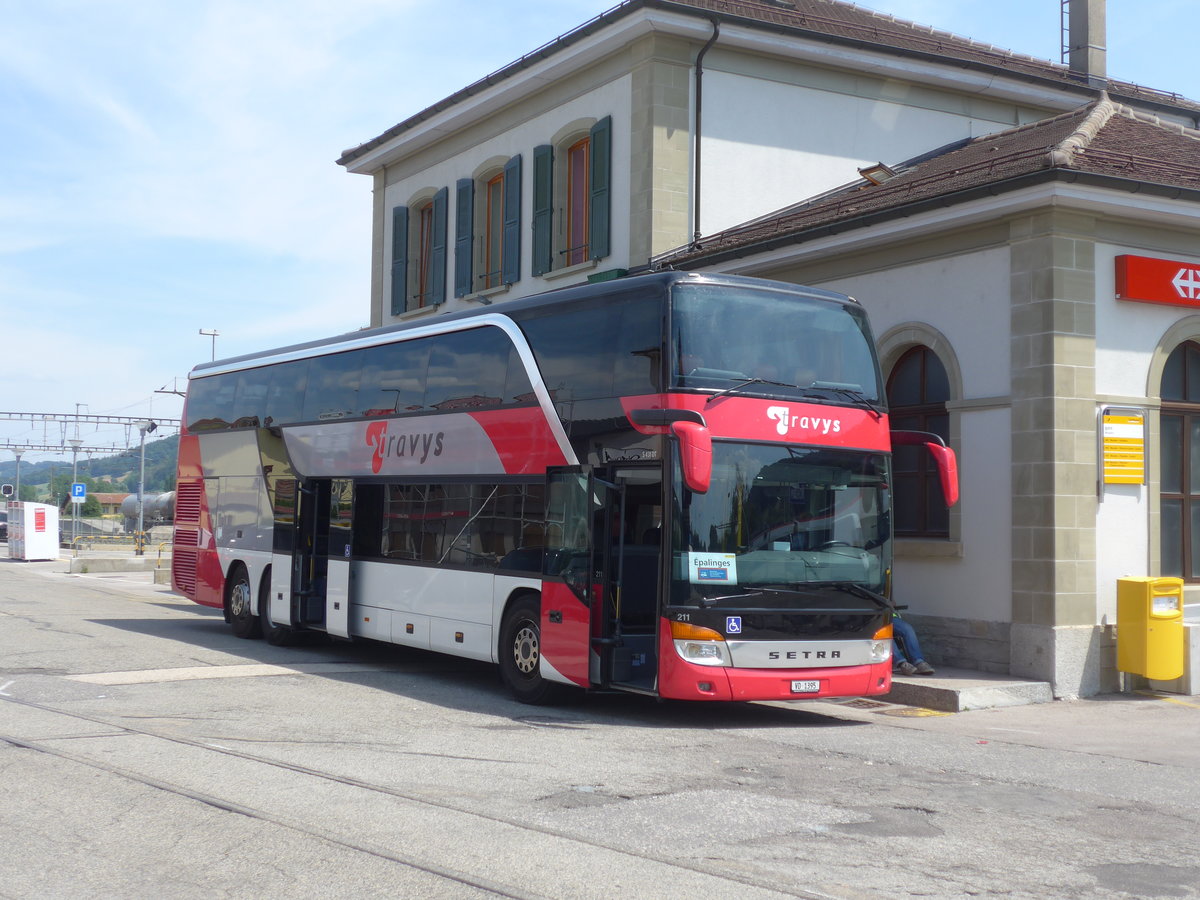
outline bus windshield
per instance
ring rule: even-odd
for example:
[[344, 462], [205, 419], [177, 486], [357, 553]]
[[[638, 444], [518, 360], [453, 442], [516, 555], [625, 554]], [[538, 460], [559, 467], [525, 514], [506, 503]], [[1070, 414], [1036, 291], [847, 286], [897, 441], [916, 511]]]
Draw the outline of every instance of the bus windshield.
[[885, 455], [837, 448], [806, 448], [716, 441], [713, 445], [713, 469], [710, 490], [702, 495], [687, 490], [677, 469], [675, 477], [673, 555], [674, 603], [688, 605], [718, 598], [734, 601], [743, 596], [758, 604], [762, 592], [809, 593], [822, 588], [865, 589], [882, 594], [890, 564], [889, 520], [890, 502], [888, 459]]
[[[881, 401], [880, 379], [865, 311], [847, 302], [796, 293], [725, 285], [676, 284], [672, 301], [672, 370], [675, 387], [724, 390], [739, 386], [742, 393], [765, 392], [771, 396], [819, 397], [824, 393], [830, 402], [853, 403], [855, 398], [870, 404]], [[756, 389], [754, 381], [766, 382]]]

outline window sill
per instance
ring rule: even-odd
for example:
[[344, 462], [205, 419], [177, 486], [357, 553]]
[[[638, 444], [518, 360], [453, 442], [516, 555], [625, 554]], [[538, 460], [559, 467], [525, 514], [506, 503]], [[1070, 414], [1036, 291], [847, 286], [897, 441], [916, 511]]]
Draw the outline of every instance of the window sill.
[[509, 282], [493, 287], [479, 290], [463, 297], [464, 300], [472, 300], [486, 304], [491, 302], [490, 298], [508, 292], [512, 286]]
[[440, 304], [434, 304], [428, 306], [407, 310], [394, 316], [398, 320], [410, 320], [433, 314], [439, 309]]
[[894, 556], [899, 559], [918, 559], [963, 558], [963, 553], [962, 545], [960, 541], [913, 538], [897, 538], [894, 542]]
[[599, 259], [591, 259], [580, 263], [543, 273], [540, 277], [548, 281], [562, 279], [597, 267]]

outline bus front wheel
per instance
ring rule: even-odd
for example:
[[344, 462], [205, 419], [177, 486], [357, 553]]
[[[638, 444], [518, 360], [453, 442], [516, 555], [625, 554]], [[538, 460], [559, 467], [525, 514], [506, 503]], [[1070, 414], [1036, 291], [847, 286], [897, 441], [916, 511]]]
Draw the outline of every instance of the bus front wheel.
[[499, 658], [502, 678], [518, 701], [529, 704], [544, 704], [552, 702], [559, 697], [562, 687], [541, 677], [540, 603], [535, 595], [527, 595], [514, 601], [504, 616], [501, 627]]

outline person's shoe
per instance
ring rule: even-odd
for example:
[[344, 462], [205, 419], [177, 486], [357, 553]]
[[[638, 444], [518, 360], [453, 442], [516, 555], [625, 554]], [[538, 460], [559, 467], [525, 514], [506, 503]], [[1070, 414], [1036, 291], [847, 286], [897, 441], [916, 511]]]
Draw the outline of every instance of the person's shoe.
[[919, 672], [918, 668], [912, 664], [906, 661], [901, 661], [894, 664], [893, 673], [904, 676], [911, 676]]
[[935, 669], [930, 664], [923, 660], [922, 660], [913, 667], [915, 674], [930, 676], [935, 674]]

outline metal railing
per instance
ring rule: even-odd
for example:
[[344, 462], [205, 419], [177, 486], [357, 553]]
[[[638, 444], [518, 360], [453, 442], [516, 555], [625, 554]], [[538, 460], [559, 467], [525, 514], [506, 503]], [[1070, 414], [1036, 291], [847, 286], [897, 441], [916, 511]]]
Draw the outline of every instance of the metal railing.
[[[150, 532], [132, 532], [126, 533], [82, 535], [68, 541], [73, 556], [77, 557], [81, 549], [111, 548], [116, 549], [129, 547], [139, 556], [144, 556], [151, 537]], [[161, 566], [162, 558], [172, 543], [168, 541], [158, 543], [156, 567]]]

